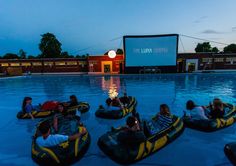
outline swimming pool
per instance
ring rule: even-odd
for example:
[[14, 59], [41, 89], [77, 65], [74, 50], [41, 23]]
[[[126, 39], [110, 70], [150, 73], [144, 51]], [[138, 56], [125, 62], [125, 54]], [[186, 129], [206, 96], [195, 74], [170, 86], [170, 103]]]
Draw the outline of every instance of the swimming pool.
[[[46, 100], [55, 100], [66, 101], [71, 94], [76, 94], [79, 100], [89, 102], [91, 106], [90, 111], [82, 116], [82, 120], [91, 134], [92, 140], [89, 150], [81, 160], [75, 164], [84, 165], [117, 165], [102, 153], [97, 145], [97, 138], [111, 128], [111, 126], [117, 127], [125, 123], [125, 119], [119, 120], [103, 120], [95, 118], [94, 112], [100, 104], [103, 104], [108, 95], [109, 89], [114, 88], [120, 93], [127, 91], [128, 95], [135, 96], [138, 102], [137, 109], [142, 118], [149, 118], [157, 112], [161, 103], [167, 103], [171, 108], [172, 113], [182, 116], [185, 104], [188, 99], [193, 99], [198, 105], [206, 105], [215, 97], [221, 97], [225, 102], [236, 103], [236, 75], [232, 73], [227, 74], [193, 74], [189, 75], [181, 74], [157, 75], [149, 75], [99, 76], [77, 76], [67, 75], [37, 76], [0, 79], [0, 112], [1, 116], [0, 125], [0, 165], [35, 165], [31, 158], [31, 136], [33, 135], [35, 126], [38, 120], [33, 121], [29, 120], [18, 120], [15, 114], [19, 111], [22, 100], [24, 96], [32, 96], [34, 105], [40, 103]], [[205, 133], [189, 129], [185, 129], [184, 133], [175, 141], [151, 156], [135, 164], [138, 165], [160, 165], [171, 166], [188, 165], [204, 166], [219, 165], [223, 166], [231, 164], [224, 154], [223, 149], [225, 144], [232, 141], [236, 141], [236, 124], [225, 129], [211, 133]]]

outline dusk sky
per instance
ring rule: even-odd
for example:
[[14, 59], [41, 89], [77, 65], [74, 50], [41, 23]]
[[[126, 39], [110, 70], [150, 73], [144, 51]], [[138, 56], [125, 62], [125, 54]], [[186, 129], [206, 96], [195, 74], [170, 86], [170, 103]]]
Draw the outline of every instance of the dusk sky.
[[[110, 49], [123, 48], [122, 36], [127, 35], [143, 35], [162, 34], [177, 33], [215, 41], [228, 44], [232, 43], [236, 43], [236, 0], [153, 0], [59, 0], [0, 0], [0, 56], [8, 52], [14, 53], [18, 53], [19, 49], [25, 50], [29, 54], [37, 55], [40, 53], [38, 46], [41, 38], [41, 34], [48, 32], [54, 33], [58, 39], [62, 44], [62, 49], [74, 55], [88, 53], [91, 55], [102, 54]], [[197, 40], [180, 36], [181, 41], [179, 45], [179, 52], [193, 52], [197, 43], [202, 41]], [[222, 49], [225, 45], [216, 44], [212, 43], [212, 45]]]

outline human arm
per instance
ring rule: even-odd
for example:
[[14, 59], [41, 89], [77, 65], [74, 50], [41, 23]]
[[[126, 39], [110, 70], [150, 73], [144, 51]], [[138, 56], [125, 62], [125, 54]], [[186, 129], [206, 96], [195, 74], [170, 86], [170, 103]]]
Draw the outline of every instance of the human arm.
[[205, 110], [201, 107], [197, 107], [198, 111], [199, 114], [202, 119], [207, 120], [208, 120], [208, 118], [205, 113]]
[[120, 109], [124, 109], [125, 106], [124, 105], [120, 100], [118, 97], [117, 100], [119, 104], [119, 106], [122, 108]]
[[32, 114], [33, 109], [32, 105], [26, 105], [25, 109], [26, 113], [31, 117], [32, 121], [34, 118]]
[[55, 115], [53, 121], [53, 126], [56, 132], [57, 130], [58, 132], [58, 119], [57, 115]]
[[31, 112], [28, 113], [28, 115], [32, 118], [30, 119], [34, 120], [34, 118]]
[[73, 135], [69, 136], [68, 140], [70, 141], [77, 140], [75, 139], [79, 138], [87, 132], [85, 128], [82, 128], [82, 131], [79, 133], [77, 133]]

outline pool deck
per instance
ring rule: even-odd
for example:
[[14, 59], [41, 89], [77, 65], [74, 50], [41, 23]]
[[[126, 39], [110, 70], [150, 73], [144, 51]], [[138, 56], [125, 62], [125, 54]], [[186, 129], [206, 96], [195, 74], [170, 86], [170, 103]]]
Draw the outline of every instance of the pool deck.
[[236, 70], [234, 69], [226, 69], [228, 70], [224, 69], [220, 69], [222, 70], [200, 70], [192, 72], [194, 73], [225, 73], [232, 72], [236, 72]]
[[[138, 74], [128, 74], [110, 73], [92, 72], [59, 72], [37, 73], [31, 73], [31, 75], [73, 75], [90, 76], [114, 76], [131, 75], [157, 75], [174, 74], [179, 74], [183, 75], [190, 74], [199, 74], [210, 73], [214, 74], [219, 73], [236, 73], [236, 70], [225, 70], [221, 69], [223, 70], [201, 70], [195, 71], [191, 73], [156, 73]], [[7, 76], [0, 73], [0, 79], [3, 78], [8, 78], [13, 77], [11, 78], [20, 77], [22, 76]], [[23, 76], [27, 76], [27, 73], [23, 73], [22, 77]]]

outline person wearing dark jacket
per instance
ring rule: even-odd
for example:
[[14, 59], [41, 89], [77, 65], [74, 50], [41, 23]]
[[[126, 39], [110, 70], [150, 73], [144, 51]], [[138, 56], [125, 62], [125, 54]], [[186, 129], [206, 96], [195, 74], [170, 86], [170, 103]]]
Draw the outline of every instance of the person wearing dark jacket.
[[216, 97], [213, 101], [213, 105], [210, 106], [210, 110], [211, 110], [209, 114], [210, 116], [210, 118], [214, 119], [219, 118], [223, 118], [225, 113], [224, 106], [223, 102], [219, 99], [217, 98]]
[[79, 104], [77, 97], [75, 95], [71, 95], [70, 98], [69, 107], [76, 106]]
[[129, 116], [126, 121], [126, 125], [128, 125], [119, 133], [117, 138], [119, 143], [129, 146], [133, 146], [138, 145], [142, 142], [146, 140], [146, 136], [144, 135], [143, 131], [140, 130], [140, 127], [138, 122], [136, 118], [132, 116]]
[[125, 105], [129, 105], [130, 101], [130, 99], [127, 95], [127, 93], [124, 93], [123, 97], [120, 98], [120, 101]]

